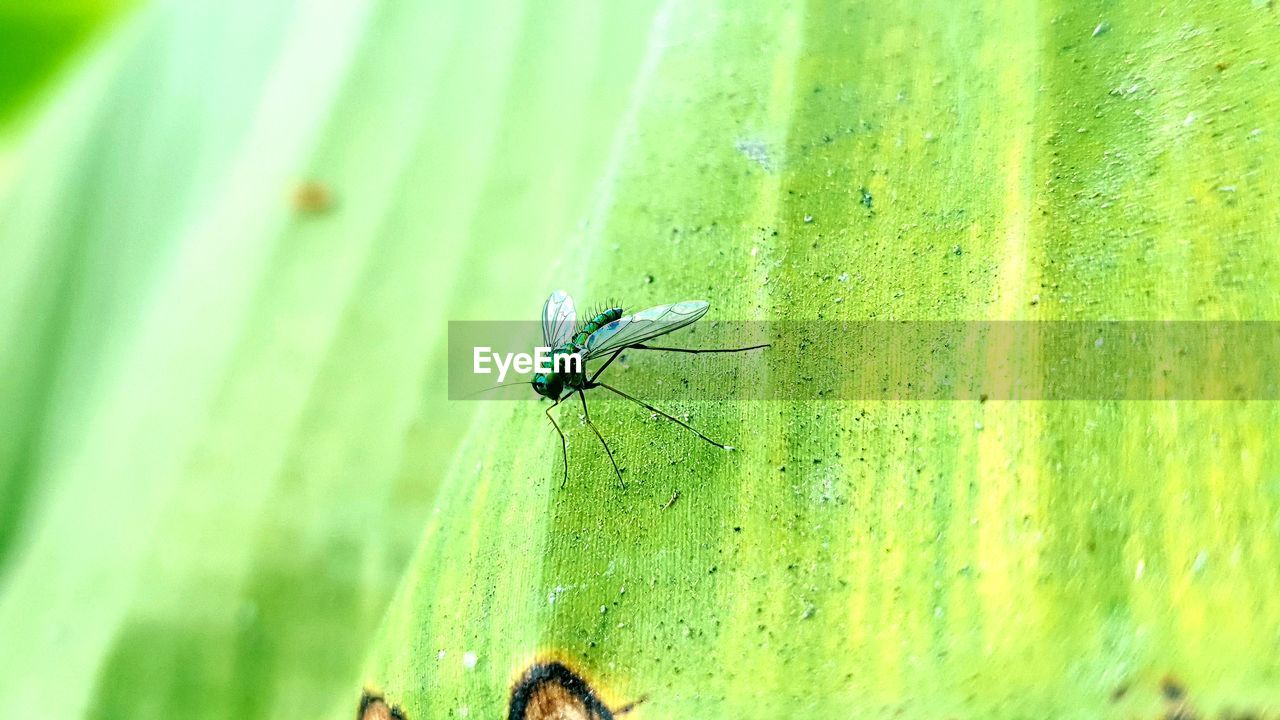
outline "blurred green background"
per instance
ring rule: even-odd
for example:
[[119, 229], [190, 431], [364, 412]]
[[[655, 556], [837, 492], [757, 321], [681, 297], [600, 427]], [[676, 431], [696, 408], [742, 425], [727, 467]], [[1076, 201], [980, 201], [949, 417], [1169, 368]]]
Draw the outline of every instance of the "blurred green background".
[[35, 98], [40, 90], [95, 32], [123, 9], [125, 3], [114, 0], [51, 0], [39, 3], [5, 0], [0, 5], [0, 46], [3, 50], [4, 73], [0, 77], [0, 123], [7, 123]]
[[[533, 313], [544, 298], [553, 253], [586, 217], [639, 54], [650, 5], [479, 3], [332, 2], [5, 2], [0, 19], [0, 532], [0, 705], [50, 717], [307, 717], [350, 714], [368, 642], [428, 518], [432, 497], [470, 410], [444, 401], [445, 320], [509, 317], [514, 307]], [[467, 239], [511, 238], [519, 252], [494, 253], [490, 242]]]

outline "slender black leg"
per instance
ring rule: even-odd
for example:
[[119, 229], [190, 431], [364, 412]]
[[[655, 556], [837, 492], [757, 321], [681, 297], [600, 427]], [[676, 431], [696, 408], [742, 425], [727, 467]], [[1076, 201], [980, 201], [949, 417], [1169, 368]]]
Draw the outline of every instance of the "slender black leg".
[[595, 381], [600, 375], [626, 348], [622, 348], [613, 353], [603, 365], [597, 369], [588, 381], [589, 384]]
[[562, 456], [564, 468], [564, 473], [561, 488], [565, 487], [568, 478], [567, 465], [567, 442], [562, 431], [551, 415], [551, 411], [560, 404], [560, 400], [556, 400], [552, 405], [548, 407], [545, 414], [559, 435], [562, 442]]
[[730, 353], [741, 352], [771, 347], [769, 344], [764, 344], [739, 348], [715, 349], [696, 349], [680, 348], [660, 347], [639, 344], [630, 346], [629, 349], [650, 350], [677, 352], [692, 354], [711, 353]]
[[610, 460], [621, 487], [625, 491], [625, 485], [613, 455], [607, 443], [590, 418], [585, 398], [585, 393], [581, 390], [577, 390], [581, 399], [587, 424], [594, 432], [602, 444]]
[[604, 388], [674, 422], [689, 430], [704, 440], [713, 445], [722, 449], [732, 450], [735, 448], [720, 443], [710, 438], [688, 424], [660, 410], [648, 403], [638, 399], [618, 389], [601, 382], [591, 384], [589, 387], [599, 386]]
[[640, 344], [622, 348], [614, 352], [603, 365], [596, 370], [588, 381], [590, 383], [594, 382], [615, 359], [627, 349], [632, 349], [666, 351], [694, 354], [707, 353], [728, 353], [741, 352], [770, 347], [769, 343], [765, 344], [741, 348], [721, 349], [693, 349], [658, 347]]

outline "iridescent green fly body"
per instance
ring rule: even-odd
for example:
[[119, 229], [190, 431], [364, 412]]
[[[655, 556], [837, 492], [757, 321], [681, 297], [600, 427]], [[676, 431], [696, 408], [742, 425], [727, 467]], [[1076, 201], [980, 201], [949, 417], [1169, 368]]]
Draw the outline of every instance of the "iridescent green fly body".
[[[534, 374], [532, 385], [536, 393], [553, 401], [545, 413], [561, 438], [564, 467], [563, 487], [568, 481], [567, 441], [562, 430], [551, 415], [551, 411], [570, 395], [577, 394], [582, 402], [585, 420], [605, 449], [621, 487], [626, 488], [621, 472], [607, 442], [591, 420], [584, 391], [601, 387], [683, 427], [714, 446], [726, 450], [735, 449], [712, 439], [683, 421], [599, 379], [610, 364], [626, 350], [651, 350], [692, 354], [741, 352], [769, 347], [765, 344], [739, 348], [704, 349], [657, 347], [644, 344], [648, 340], [673, 332], [694, 323], [706, 314], [710, 307], [707, 301], [685, 301], [652, 307], [626, 316], [622, 307], [605, 308], [578, 326], [573, 299], [565, 292], [557, 289], [545, 301], [542, 317], [544, 347], [552, 348], [550, 369]], [[604, 363], [589, 374], [586, 363], [602, 358]]]

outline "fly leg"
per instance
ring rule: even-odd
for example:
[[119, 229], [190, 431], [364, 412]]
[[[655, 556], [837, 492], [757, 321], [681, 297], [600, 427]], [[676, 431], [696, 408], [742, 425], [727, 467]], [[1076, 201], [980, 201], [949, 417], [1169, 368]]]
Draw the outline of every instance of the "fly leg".
[[594, 432], [602, 444], [610, 460], [622, 490], [626, 487], [611, 450], [602, 435], [591, 420], [587, 406], [584, 392], [579, 388], [578, 393], [581, 399], [587, 424]]
[[588, 387], [595, 381], [614, 360], [626, 350], [631, 349], [666, 351], [694, 354], [707, 353], [734, 353], [770, 347], [769, 343], [741, 348], [719, 349], [694, 349], [659, 347], [640, 344], [621, 348], [613, 353], [609, 357], [592, 375], [588, 381]]
[[710, 438], [692, 426], [659, 409], [648, 403], [638, 399], [618, 389], [601, 382], [589, 384], [589, 387], [602, 387], [643, 407], [674, 422], [690, 431], [707, 442], [719, 448], [727, 450], [735, 450], [732, 446], [725, 445]]
[[769, 344], [763, 344], [746, 347], [738, 348], [696, 349], [680, 348], [660, 347], [639, 344], [629, 346], [630, 349], [651, 350], [677, 352], [692, 354], [709, 353], [731, 353], [747, 351], [771, 347]]
[[600, 366], [592, 375], [587, 382], [589, 388], [604, 371], [626, 348], [622, 348], [614, 352], [603, 365]]
[[567, 442], [562, 431], [551, 415], [551, 411], [560, 404], [560, 400], [556, 400], [552, 405], [548, 407], [545, 413], [548, 419], [556, 430], [560, 437], [562, 444], [562, 452], [564, 471], [561, 488], [566, 486], [568, 477], [567, 462]]

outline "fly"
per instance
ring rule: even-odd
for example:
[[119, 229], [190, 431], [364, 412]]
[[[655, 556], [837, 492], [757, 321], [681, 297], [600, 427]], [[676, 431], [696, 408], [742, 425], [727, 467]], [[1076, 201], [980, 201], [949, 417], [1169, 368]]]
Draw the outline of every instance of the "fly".
[[[626, 488], [613, 454], [603, 436], [591, 420], [585, 394], [586, 389], [603, 388], [679, 425], [716, 447], [729, 450], [733, 448], [712, 439], [687, 423], [599, 379], [607, 367], [625, 350], [652, 350], [693, 354], [741, 352], [769, 347], [765, 344], [729, 349], [693, 349], [650, 346], [642, 343], [695, 323], [709, 310], [707, 301], [686, 301], [653, 307], [625, 317], [621, 307], [607, 308], [578, 326], [573, 300], [566, 292], [558, 290], [550, 295], [543, 307], [542, 326], [545, 346], [552, 349], [551, 371], [536, 373], [531, 383], [538, 394], [554, 401], [545, 414], [561, 438], [564, 467], [563, 487], [568, 481], [567, 440], [550, 412], [571, 395], [577, 394], [581, 401], [586, 422], [600, 441], [608, 456], [621, 486]], [[604, 363], [588, 376], [586, 362], [608, 356]], [[577, 356], [575, 363], [557, 363], [566, 356]]]

